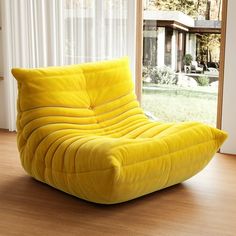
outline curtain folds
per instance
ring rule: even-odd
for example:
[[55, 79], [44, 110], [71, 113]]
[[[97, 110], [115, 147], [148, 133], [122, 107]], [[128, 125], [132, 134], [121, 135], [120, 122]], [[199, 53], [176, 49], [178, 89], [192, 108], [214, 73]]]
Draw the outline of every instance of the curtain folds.
[[110, 59], [128, 55], [134, 60], [134, 42], [129, 42], [129, 38], [133, 40], [135, 31], [134, 22], [134, 17], [131, 21], [130, 16], [134, 16], [135, 7], [135, 0], [36, 0], [2, 0], [2, 9], [3, 17], [2, 22], [4, 53], [4, 76], [6, 79], [7, 99], [9, 130], [15, 130], [16, 112], [16, 101], [17, 93], [16, 84], [11, 75], [10, 71], [12, 67], [25, 67], [29, 68], [73, 64], [93, 61]]

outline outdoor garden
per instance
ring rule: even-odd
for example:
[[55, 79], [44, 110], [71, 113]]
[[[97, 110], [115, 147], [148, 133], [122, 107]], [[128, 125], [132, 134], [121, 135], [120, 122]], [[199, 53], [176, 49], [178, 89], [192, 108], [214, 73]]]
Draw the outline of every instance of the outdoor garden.
[[[194, 55], [183, 53], [181, 57], [177, 54], [181, 62], [181, 67], [174, 71], [170, 66], [156, 66], [155, 63], [147, 63], [147, 61], [143, 61], [143, 81], [142, 104], [144, 110], [154, 115], [158, 120], [166, 122], [198, 121], [206, 123], [216, 127], [218, 89], [219, 71], [220, 37], [220, 33], [216, 34], [212, 33], [196, 33], [196, 52]], [[159, 1], [155, 0], [146, 0], [145, 10], [149, 10], [153, 11], [157, 10], [166, 11], [179, 11], [191, 17], [195, 20], [221, 21], [221, 14], [222, 0], [191, 0], [187, 1], [177, 0], [163, 0]], [[157, 47], [154, 51], [152, 43], [150, 44], [152, 49], [153, 59], [158, 55]], [[171, 51], [172, 43], [166, 43], [165, 52]], [[148, 54], [144, 48], [144, 55]], [[149, 32], [146, 37], [151, 37]]]
[[149, 67], [150, 74], [146, 74], [143, 80], [143, 84], [142, 105], [146, 111], [151, 112], [158, 120], [168, 122], [197, 121], [203, 122], [215, 126], [216, 124], [217, 100], [218, 89], [217, 82], [210, 82], [209, 76], [201, 75], [193, 78], [180, 73], [174, 73], [170, 68], [164, 67], [162, 68], [155, 68], [151, 70]]

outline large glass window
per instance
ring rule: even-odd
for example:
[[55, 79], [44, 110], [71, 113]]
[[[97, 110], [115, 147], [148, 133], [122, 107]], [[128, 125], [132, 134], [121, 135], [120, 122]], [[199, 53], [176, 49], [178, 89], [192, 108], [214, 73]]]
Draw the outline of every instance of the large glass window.
[[165, 33], [165, 65], [171, 67], [172, 59], [172, 41], [173, 29], [169, 28], [166, 28]]
[[214, 1], [206, 6], [207, 1], [200, 4], [195, 1], [190, 5], [186, 2], [175, 0], [180, 3], [171, 5], [171, 1], [159, 1], [145, 1], [144, 17], [143, 50], [143, 76], [142, 105], [145, 110], [150, 112], [157, 117], [158, 120], [168, 122], [197, 121], [203, 122], [211, 125], [216, 126], [219, 71], [220, 35], [221, 1]]

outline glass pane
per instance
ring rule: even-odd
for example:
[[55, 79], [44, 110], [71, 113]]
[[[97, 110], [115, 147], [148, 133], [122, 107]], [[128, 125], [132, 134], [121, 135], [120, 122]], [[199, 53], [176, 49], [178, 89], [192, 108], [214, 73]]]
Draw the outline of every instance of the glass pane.
[[220, 39], [221, 11], [222, 5], [221, 1], [187, 1], [176, 0], [174, 4], [169, 1], [155, 1], [145, 1], [144, 17], [143, 48], [143, 78], [142, 105], [145, 111], [151, 112], [158, 120], [166, 122], [200, 121], [216, 127], [218, 86], [219, 74]]

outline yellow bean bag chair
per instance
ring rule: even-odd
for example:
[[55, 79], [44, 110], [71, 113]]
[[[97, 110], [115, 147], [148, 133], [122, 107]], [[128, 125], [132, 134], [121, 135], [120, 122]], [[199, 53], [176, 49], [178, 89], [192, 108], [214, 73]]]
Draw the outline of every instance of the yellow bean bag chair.
[[34, 178], [67, 193], [92, 202], [110, 204], [124, 202], [184, 181], [197, 173], [204, 168], [227, 137], [226, 133], [206, 125], [194, 122], [180, 123], [171, 123], [153, 122], [148, 119], [140, 108], [133, 91], [133, 84], [131, 80], [131, 75], [127, 58], [123, 58], [118, 60], [61, 67], [54, 67], [34, 69], [13, 69], [12, 73], [18, 82], [18, 117], [17, 121], [18, 137], [18, 146], [23, 167]]

